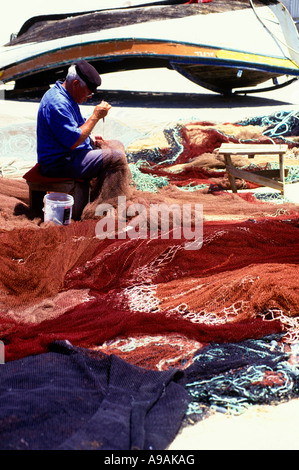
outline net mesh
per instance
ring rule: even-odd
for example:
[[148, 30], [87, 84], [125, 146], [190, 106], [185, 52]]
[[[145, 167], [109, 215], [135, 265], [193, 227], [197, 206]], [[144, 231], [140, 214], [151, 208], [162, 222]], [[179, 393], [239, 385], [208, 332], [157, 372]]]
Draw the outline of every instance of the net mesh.
[[[28, 209], [28, 189], [24, 180], [0, 178], [0, 255], [1, 261], [0, 284], [0, 330], [8, 360], [46, 351], [51, 341], [67, 339], [77, 345], [118, 355], [135, 364], [150, 368], [166, 369], [170, 367], [186, 368], [191, 363], [194, 352], [204, 344], [217, 341], [226, 343], [261, 337], [274, 333], [283, 333], [283, 341], [290, 344], [297, 342], [299, 313], [297, 286], [299, 253], [298, 246], [298, 206], [283, 199], [279, 205], [256, 197], [253, 186], [242, 180], [237, 181], [238, 187], [248, 190], [236, 194], [226, 191], [230, 188], [223, 161], [217, 151], [222, 142], [269, 142], [262, 126], [192, 122], [161, 129], [160, 135], [137, 140], [129, 144], [127, 150], [134, 181], [128, 197], [126, 209], [135, 204], [142, 204], [147, 210], [154, 204], [203, 206], [203, 245], [197, 249], [186, 250], [186, 238], [176, 239], [171, 226], [165, 239], [160, 231], [158, 237], [114, 238], [99, 239], [95, 236], [98, 218], [95, 214], [97, 201], [87, 206], [81, 221], [62, 227], [41, 223]], [[298, 146], [293, 138], [286, 159], [287, 166], [296, 170], [298, 163]], [[255, 158], [255, 167], [264, 168], [272, 162], [266, 157]], [[247, 158], [235, 157], [234, 164], [241, 167], [249, 167]], [[191, 227], [196, 215], [194, 209], [190, 215]], [[111, 202], [118, 219], [116, 199]], [[125, 217], [127, 223], [133, 220]]]

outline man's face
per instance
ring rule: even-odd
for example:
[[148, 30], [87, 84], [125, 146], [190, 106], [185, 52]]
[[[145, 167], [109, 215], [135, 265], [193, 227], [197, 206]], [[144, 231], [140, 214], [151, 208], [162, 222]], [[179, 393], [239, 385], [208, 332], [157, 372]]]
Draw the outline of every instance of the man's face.
[[78, 80], [74, 80], [72, 84], [72, 96], [75, 102], [79, 104], [85, 103], [89, 97], [90, 98], [92, 94], [89, 89], [86, 85], [82, 86], [82, 85]]

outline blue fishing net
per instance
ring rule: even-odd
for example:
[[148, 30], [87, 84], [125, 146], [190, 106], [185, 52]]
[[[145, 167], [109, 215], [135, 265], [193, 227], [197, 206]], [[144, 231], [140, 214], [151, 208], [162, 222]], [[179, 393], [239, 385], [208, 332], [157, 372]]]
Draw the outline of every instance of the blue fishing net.
[[269, 137], [284, 138], [292, 136], [299, 136], [299, 111], [294, 110], [289, 112], [285, 111], [279, 111], [270, 115], [266, 116], [259, 116], [245, 119], [237, 123], [245, 126], [250, 125], [255, 125], [264, 127], [268, 128], [262, 133]]
[[30, 356], [0, 366], [0, 450], [99, 450], [164, 449], [174, 438], [180, 426], [190, 398], [183, 386], [178, 384], [179, 371], [154, 371], [142, 369], [129, 364], [115, 356], [109, 356], [74, 347], [67, 342], [55, 342], [48, 353]]
[[185, 373], [184, 380], [191, 399], [187, 414], [194, 415], [202, 413], [203, 407], [207, 406], [214, 410], [232, 414], [242, 414], [250, 405], [276, 403], [298, 395], [299, 375], [298, 365], [292, 365], [289, 360], [291, 353], [297, 355], [297, 350], [286, 353], [277, 336], [271, 336], [258, 340], [247, 340], [239, 343], [216, 344], [205, 347], [196, 354], [192, 365]]

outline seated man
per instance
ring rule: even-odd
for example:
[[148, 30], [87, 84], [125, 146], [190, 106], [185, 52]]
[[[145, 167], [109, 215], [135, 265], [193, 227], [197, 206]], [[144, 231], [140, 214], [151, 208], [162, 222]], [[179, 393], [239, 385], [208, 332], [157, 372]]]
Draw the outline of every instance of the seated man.
[[46, 92], [41, 101], [38, 112], [37, 121], [37, 150], [41, 173], [45, 176], [90, 180], [96, 178], [96, 185], [93, 200], [100, 194], [99, 202], [125, 194], [128, 188], [130, 176], [130, 172], [127, 161], [124, 147], [121, 142], [114, 140], [105, 141], [101, 136], [92, 137], [91, 133], [100, 119], [104, 119], [111, 107], [108, 103], [103, 101], [95, 107], [91, 116], [86, 121], [82, 116], [78, 105], [84, 103], [92, 94], [101, 83], [101, 79], [95, 68], [85, 60], [81, 60], [69, 68], [65, 82], [57, 81], [53, 87]]

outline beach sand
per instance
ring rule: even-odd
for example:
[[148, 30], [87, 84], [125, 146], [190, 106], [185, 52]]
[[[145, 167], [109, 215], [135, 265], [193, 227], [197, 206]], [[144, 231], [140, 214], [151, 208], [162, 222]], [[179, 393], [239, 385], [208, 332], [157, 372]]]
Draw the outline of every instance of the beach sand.
[[169, 448], [169, 450], [281, 450], [299, 450], [299, 433], [298, 429], [299, 411], [299, 399], [295, 399], [278, 405], [266, 406], [252, 406], [240, 416], [233, 416], [220, 413], [216, 413], [208, 418], [198, 423], [184, 429], [176, 438]]
[[[135, 130], [138, 122], [140, 131], [173, 122], [191, 120], [234, 123], [245, 118], [272, 114], [279, 111], [290, 111], [299, 108], [299, 81], [285, 88], [270, 92], [245, 96], [224, 97], [204, 90], [175, 73], [166, 70], [125, 72], [103, 76], [103, 97], [111, 96], [111, 90], [117, 91], [121, 90], [126, 99], [113, 106], [104, 126], [100, 124], [99, 131], [104, 132], [106, 137], [122, 138], [113, 134], [117, 128], [115, 123], [125, 123], [130, 129], [130, 123]], [[294, 399], [285, 403], [269, 406], [253, 406], [241, 415], [233, 416], [216, 412], [209, 417], [191, 426], [184, 428], [177, 436], [168, 449], [173, 450], [261, 450], [299, 450], [299, 399]], [[22, 125], [35, 126], [38, 102], [8, 101], [0, 101], [0, 132], [12, 126], [18, 127]], [[29, 158], [18, 167], [20, 176], [34, 161], [35, 155], [29, 153]], [[299, 186], [294, 184], [292, 200], [299, 203]], [[83, 106], [83, 113], [88, 114], [92, 108], [88, 106]], [[134, 105], [130, 105], [130, 94], [134, 91]], [[21, 155], [16, 159], [22, 163]]]

